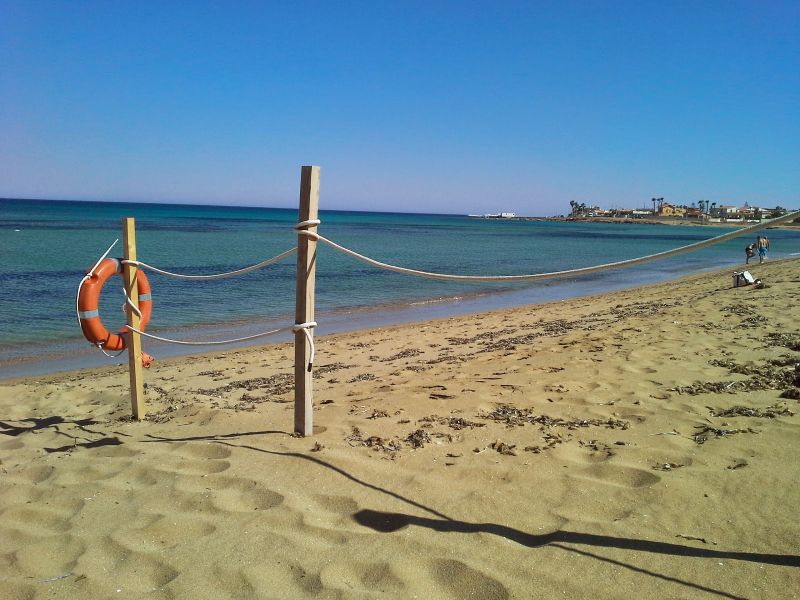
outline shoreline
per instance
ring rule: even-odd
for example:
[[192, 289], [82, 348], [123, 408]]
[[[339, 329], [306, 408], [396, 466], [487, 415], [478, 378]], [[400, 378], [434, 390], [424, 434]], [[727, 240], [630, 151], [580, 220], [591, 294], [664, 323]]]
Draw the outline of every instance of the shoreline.
[[[647, 267], [605, 273], [530, 285], [511, 284], [500, 290], [467, 292], [456, 296], [389, 303], [373, 306], [358, 306], [331, 311], [317, 310], [318, 335], [360, 331], [374, 327], [407, 324], [439, 318], [453, 317], [531, 305], [542, 305], [551, 302], [601, 294], [623, 289], [633, 289], [679, 278], [674, 271], [654, 272]], [[71, 342], [63, 341], [61, 350], [52, 350], [50, 345], [41, 348], [49, 351], [39, 355], [0, 360], [0, 382], [25, 377], [42, 376], [79, 369], [102, 367], [127, 360], [125, 354], [116, 360], [104, 356], [81, 338]], [[256, 319], [226, 323], [211, 323], [160, 329], [150, 332], [166, 337], [190, 340], [232, 339], [283, 327], [291, 322], [291, 316], [286, 314], [283, 318]], [[147, 352], [157, 357], [190, 356], [197, 353], [221, 351], [278, 343], [293, 339], [291, 333], [284, 332], [257, 340], [214, 346], [184, 346], [168, 344], [148, 339], [143, 339]], [[687, 277], [724, 268], [745, 267], [732, 261], [727, 267], [716, 266], [693, 270]], [[776, 260], [792, 260], [787, 257]]]

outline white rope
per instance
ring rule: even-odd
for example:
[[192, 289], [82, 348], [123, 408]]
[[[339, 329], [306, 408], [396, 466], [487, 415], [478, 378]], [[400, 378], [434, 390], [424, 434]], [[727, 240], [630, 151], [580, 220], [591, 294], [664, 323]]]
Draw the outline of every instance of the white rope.
[[115, 354], [111, 354], [107, 353], [100, 342], [99, 342], [94, 345], [107, 357], [114, 358], [115, 358], [119, 356], [127, 350], [127, 347], [121, 350]]
[[310, 330], [316, 327], [317, 323], [312, 321], [276, 329], [248, 336], [224, 340], [202, 341], [194, 341], [178, 340], [155, 335], [143, 331], [130, 325], [126, 325], [127, 329], [145, 337], [167, 343], [198, 346], [207, 345], [222, 345], [251, 340], [287, 331], [297, 332], [302, 331], [308, 340], [310, 347], [310, 354], [308, 366], [309, 373], [312, 368], [315, 355], [315, 346], [313, 336]]
[[[141, 319], [142, 314], [139, 308], [135, 305], [123, 286], [122, 290], [124, 295], [126, 299], [126, 304], [131, 307], [135, 314]], [[123, 312], [125, 312], [125, 305], [123, 305]]]
[[292, 329], [296, 334], [299, 330], [303, 332], [309, 344], [310, 348], [308, 371], [311, 372], [315, 356], [315, 347], [313, 335], [311, 330], [317, 326], [316, 322], [312, 321], [293, 325]]
[[341, 252], [370, 265], [387, 270], [419, 277], [443, 280], [478, 281], [526, 281], [550, 279], [560, 277], [577, 276], [621, 268], [649, 262], [694, 251], [795, 219], [800, 217], [800, 211], [795, 211], [784, 216], [708, 239], [670, 250], [636, 258], [582, 268], [554, 272], [522, 275], [486, 275], [482, 276], [445, 274], [406, 268], [378, 261], [342, 246], [314, 232], [298, 230], [298, 235], [303, 235], [320, 241]]
[[125, 260], [120, 261], [124, 264], [129, 264], [134, 265], [140, 268], [147, 269], [165, 276], [182, 279], [197, 280], [224, 279], [241, 275], [260, 269], [281, 261], [296, 252], [297, 248], [295, 247], [271, 258], [253, 265], [240, 269], [234, 271], [216, 274], [204, 275], [190, 275], [175, 273], [158, 268], [141, 261]]
[[189, 341], [179, 340], [158, 336], [148, 333], [127, 324], [126, 328], [140, 335], [163, 342], [184, 345], [194, 345], [198, 346], [207, 345], [221, 345], [250, 340], [286, 331], [292, 330], [291, 326], [276, 329], [269, 331], [247, 336], [225, 340], [201, 341]]
[[297, 230], [301, 230], [307, 227], [317, 226], [317, 225], [321, 224], [321, 220], [317, 219], [310, 219], [303, 221], [299, 222], [293, 227]]
[[80, 325], [80, 314], [79, 301], [82, 285], [93, 276], [95, 270], [99, 265], [108, 255], [113, 248], [119, 241], [117, 238], [108, 248], [105, 252], [89, 271], [81, 280], [78, 286], [76, 296], [76, 315], [79, 327]]

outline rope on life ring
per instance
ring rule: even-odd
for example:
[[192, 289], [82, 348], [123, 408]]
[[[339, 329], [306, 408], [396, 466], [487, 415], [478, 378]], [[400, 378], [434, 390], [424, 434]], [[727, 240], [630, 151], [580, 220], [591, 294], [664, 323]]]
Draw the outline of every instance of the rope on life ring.
[[[124, 327], [117, 333], [110, 333], [103, 324], [99, 315], [99, 302], [100, 294], [105, 283], [114, 275], [122, 275], [122, 264], [121, 259], [105, 258], [88, 273], [79, 290], [77, 304], [79, 321], [83, 334], [88, 341], [104, 350], [115, 351], [123, 351], [126, 347], [126, 336], [128, 329]], [[144, 330], [149, 322], [152, 310], [152, 301], [151, 288], [145, 273], [141, 270], [137, 270], [136, 279], [138, 286], [138, 294], [140, 318], [140, 330]]]

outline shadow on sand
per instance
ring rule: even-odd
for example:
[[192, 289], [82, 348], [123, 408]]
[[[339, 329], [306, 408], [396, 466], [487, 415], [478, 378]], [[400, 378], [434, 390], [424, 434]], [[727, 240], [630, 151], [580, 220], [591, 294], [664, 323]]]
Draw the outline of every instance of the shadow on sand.
[[439, 518], [428, 518], [399, 513], [378, 511], [366, 509], [353, 514], [354, 521], [377, 532], [390, 533], [412, 525], [443, 533], [486, 533], [502, 537], [528, 548], [554, 547], [609, 563], [643, 574], [723, 597], [737, 599], [742, 597], [718, 590], [644, 569], [630, 564], [565, 545], [572, 544], [687, 557], [736, 560], [781, 566], [800, 567], [800, 556], [727, 551], [699, 548], [679, 544], [566, 531], [557, 531], [545, 534], [532, 534], [509, 527], [493, 523], [470, 523], [453, 519], [434, 509], [387, 489], [360, 479], [339, 467], [314, 456], [301, 453], [276, 451], [227, 441], [235, 438], [267, 433], [291, 435], [281, 431], [264, 431], [179, 438], [167, 438], [149, 435], [145, 442], [170, 443], [193, 441], [209, 441], [236, 448], [282, 457], [307, 461], [328, 469], [360, 485], [418, 508]]

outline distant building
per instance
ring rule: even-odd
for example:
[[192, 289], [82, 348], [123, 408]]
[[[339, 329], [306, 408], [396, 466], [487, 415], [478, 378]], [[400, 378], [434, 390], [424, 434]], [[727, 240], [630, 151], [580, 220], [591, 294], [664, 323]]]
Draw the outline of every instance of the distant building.
[[687, 208], [674, 205], [665, 202], [661, 205], [660, 216], [667, 217], [683, 217], [686, 213]]
[[698, 219], [702, 217], [703, 213], [702, 209], [698, 208], [686, 208], [684, 217]]

